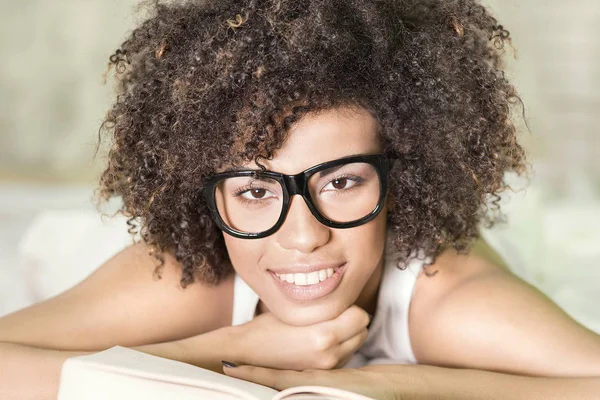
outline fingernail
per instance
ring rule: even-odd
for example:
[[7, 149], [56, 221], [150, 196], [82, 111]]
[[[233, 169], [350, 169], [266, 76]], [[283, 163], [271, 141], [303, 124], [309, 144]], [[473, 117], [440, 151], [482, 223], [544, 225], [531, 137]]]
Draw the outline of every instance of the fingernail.
[[234, 368], [238, 367], [238, 365], [234, 363], [222, 360], [221, 362], [224, 367], [230, 368]]

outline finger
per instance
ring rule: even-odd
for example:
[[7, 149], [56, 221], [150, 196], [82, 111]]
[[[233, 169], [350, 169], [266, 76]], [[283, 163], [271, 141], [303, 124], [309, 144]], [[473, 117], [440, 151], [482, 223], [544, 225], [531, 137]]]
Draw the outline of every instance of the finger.
[[370, 321], [368, 313], [358, 306], [353, 305], [346, 310], [338, 317], [330, 322], [333, 323], [333, 332], [337, 339], [341, 342], [348, 340], [354, 337], [361, 329], [366, 328]]
[[337, 353], [338, 358], [341, 360], [336, 367], [340, 367], [346, 364], [353, 354], [357, 352], [367, 339], [368, 337], [368, 331], [365, 327], [360, 332], [353, 337], [343, 342], [338, 346]]
[[339, 345], [338, 350], [344, 353], [353, 353], [359, 350], [360, 348], [368, 338], [369, 332], [366, 328], [361, 329], [355, 336], [343, 342]]
[[314, 384], [315, 380], [314, 373], [311, 371], [299, 372], [301, 371], [271, 369], [261, 367], [244, 365], [236, 368], [224, 368], [223, 370], [226, 375], [252, 382], [279, 390], [283, 390], [290, 387], [305, 385]]

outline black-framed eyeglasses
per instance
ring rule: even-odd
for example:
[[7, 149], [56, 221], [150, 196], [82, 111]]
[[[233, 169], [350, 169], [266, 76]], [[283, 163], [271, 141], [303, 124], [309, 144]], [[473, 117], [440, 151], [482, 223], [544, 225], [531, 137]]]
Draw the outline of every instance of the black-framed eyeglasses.
[[237, 238], [263, 238], [275, 232], [282, 226], [288, 212], [292, 195], [301, 195], [311, 212], [317, 220], [328, 227], [341, 229], [354, 227], [367, 223], [376, 217], [383, 207], [387, 192], [387, 178], [393, 160], [384, 154], [352, 156], [321, 163], [295, 175], [287, 175], [275, 172], [258, 170], [233, 170], [217, 174], [207, 178], [204, 183], [204, 195], [214, 220], [221, 230]]

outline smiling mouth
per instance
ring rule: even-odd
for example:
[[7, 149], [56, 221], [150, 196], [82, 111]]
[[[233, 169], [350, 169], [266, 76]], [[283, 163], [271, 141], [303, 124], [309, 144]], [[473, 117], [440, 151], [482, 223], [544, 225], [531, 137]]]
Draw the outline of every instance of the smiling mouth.
[[312, 273], [292, 273], [282, 274], [274, 273], [281, 281], [293, 284], [297, 286], [303, 286], [314, 285], [324, 281], [332, 276], [339, 267], [334, 268], [327, 268], [311, 272]]
[[297, 301], [303, 302], [315, 300], [325, 296], [332, 292], [338, 287], [347, 268], [347, 264], [344, 263], [337, 267], [326, 268], [308, 273], [278, 274], [270, 270], [270, 274], [279, 290], [288, 298]]

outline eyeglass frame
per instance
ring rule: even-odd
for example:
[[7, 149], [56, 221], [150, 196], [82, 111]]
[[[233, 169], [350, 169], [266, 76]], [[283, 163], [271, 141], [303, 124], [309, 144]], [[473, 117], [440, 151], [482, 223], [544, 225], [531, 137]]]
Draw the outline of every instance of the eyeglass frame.
[[[319, 222], [328, 227], [336, 229], [346, 229], [362, 225], [374, 219], [382, 210], [387, 194], [388, 175], [393, 163], [394, 159], [384, 154], [374, 154], [370, 155], [355, 155], [320, 163], [294, 175], [288, 175], [272, 171], [258, 169], [248, 170], [230, 170], [207, 177], [204, 181], [203, 193], [205, 200], [215, 222], [220, 229], [234, 237], [246, 239], [257, 239], [269, 236], [277, 231], [283, 224], [289, 211], [292, 196], [299, 195], [303, 198], [312, 214]], [[374, 166], [379, 177], [380, 183], [380, 193], [378, 202], [374, 209], [364, 217], [357, 220], [344, 223], [335, 222], [323, 216], [313, 203], [308, 186], [309, 179], [316, 173], [336, 166], [355, 162], [365, 163]], [[238, 231], [228, 226], [222, 218], [217, 208], [215, 195], [217, 184], [222, 180], [234, 177], [245, 177], [248, 176], [267, 178], [277, 181], [281, 185], [283, 193], [283, 202], [280, 216], [274, 226], [264, 232], [252, 233]]]

